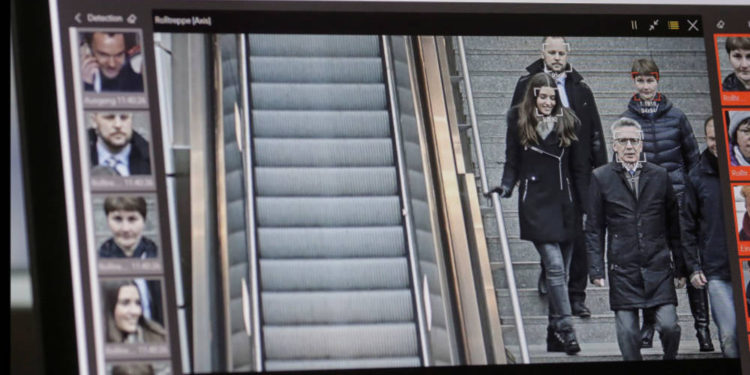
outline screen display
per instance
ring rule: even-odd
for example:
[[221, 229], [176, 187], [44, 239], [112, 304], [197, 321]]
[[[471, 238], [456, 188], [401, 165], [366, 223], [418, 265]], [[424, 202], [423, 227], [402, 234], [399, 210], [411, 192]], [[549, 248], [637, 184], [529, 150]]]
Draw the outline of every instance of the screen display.
[[747, 6], [692, 6], [477, 4], [393, 4], [392, 10], [373, 3], [281, 4], [218, 2], [136, 2], [130, 7], [59, 0], [50, 3], [61, 148], [73, 295], [79, 372], [159, 374], [481, 366], [496, 370], [551, 363], [572, 370], [586, 362], [685, 366], [750, 360], [750, 305], [746, 290], [750, 248], [750, 25]]

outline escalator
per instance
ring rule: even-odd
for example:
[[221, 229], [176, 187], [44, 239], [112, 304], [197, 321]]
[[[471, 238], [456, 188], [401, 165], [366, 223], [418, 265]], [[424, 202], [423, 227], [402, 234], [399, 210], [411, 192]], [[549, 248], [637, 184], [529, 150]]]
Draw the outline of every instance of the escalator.
[[256, 209], [262, 314], [264, 365], [266, 370], [280, 370], [348, 367], [411, 367], [420, 365], [420, 351], [396, 167], [379, 39], [374, 36], [315, 36], [251, 35], [249, 39], [251, 122], [254, 149], [253, 170], [256, 186]]
[[[269, 35], [221, 36], [222, 106], [223, 173], [226, 179], [223, 198], [226, 208], [227, 263], [225, 278], [229, 370], [279, 370], [390, 367], [412, 367], [455, 362], [456, 358], [451, 331], [442, 265], [436, 253], [426, 200], [424, 176], [408, 77], [398, 88], [392, 68], [384, 57], [385, 39], [375, 36]], [[399, 91], [410, 113], [400, 114]], [[393, 124], [406, 118], [406, 130]], [[406, 135], [407, 152], [400, 138]], [[243, 67], [243, 52], [248, 57]], [[403, 37], [400, 45], [405, 52]]]

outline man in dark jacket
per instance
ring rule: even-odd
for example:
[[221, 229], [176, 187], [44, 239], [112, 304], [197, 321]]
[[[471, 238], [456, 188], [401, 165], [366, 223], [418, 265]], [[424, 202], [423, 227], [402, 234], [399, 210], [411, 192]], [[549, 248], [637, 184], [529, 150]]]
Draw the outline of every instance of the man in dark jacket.
[[132, 40], [134, 33], [124, 33], [95, 32], [83, 34], [85, 45], [81, 60], [81, 75], [84, 85], [84, 90], [88, 92], [144, 92], [143, 76], [134, 70], [128, 51], [134, 46], [127, 44], [134, 44]]
[[[607, 154], [601, 122], [594, 97], [590, 88], [583, 80], [582, 76], [567, 62], [570, 50], [570, 45], [564, 37], [548, 36], [542, 40], [542, 57], [526, 68], [529, 74], [521, 77], [516, 84], [511, 106], [518, 105], [521, 101], [530, 77], [541, 72], [546, 72], [554, 77], [558, 87], [565, 88], [559, 92], [560, 99], [564, 107], [572, 109], [580, 121], [580, 128], [577, 133], [582, 150], [587, 154], [588, 170], [592, 170], [597, 167], [603, 165], [607, 162]], [[574, 245], [568, 285], [570, 302], [573, 315], [588, 317], [592, 314], [585, 305], [587, 278], [586, 249], [583, 236], [579, 235], [574, 241]], [[545, 271], [543, 267], [539, 278], [538, 287], [540, 294], [546, 294]], [[586, 202], [576, 202], [578, 223], [582, 222], [582, 212]]]
[[149, 142], [133, 129], [133, 113], [91, 113], [91, 121], [94, 127], [88, 131], [90, 157], [92, 169], [100, 170], [104, 169], [121, 176], [142, 175], [151, 174]]
[[[644, 136], [643, 150], [646, 160], [667, 169], [674, 190], [680, 203], [688, 172], [698, 164], [699, 150], [691, 125], [683, 112], [669, 101], [667, 97], [658, 90], [660, 78], [658, 65], [651, 59], [637, 59], [632, 64], [631, 75], [636, 91], [622, 116], [634, 119], [641, 125]], [[708, 297], [705, 289], [697, 289], [688, 284], [687, 294], [701, 351], [714, 351], [710, 338]], [[644, 311], [644, 321], [642, 331], [643, 347], [651, 347], [653, 335], [653, 317]], [[685, 266], [678, 263], [678, 267]]]
[[689, 172], [684, 196], [681, 227], [685, 261], [691, 284], [698, 289], [708, 288], [714, 322], [718, 328], [721, 347], [724, 356], [730, 358], [738, 358], [738, 349], [736, 333], [736, 320], [733, 299], [732, 284], [729, 267], [729, 250], [726, 244], [722, 205], [715, 132], [713, 121], [710, 117], [704, 124], [707, 147], [701, 156], [699, 164]]
[[639, 123], [623, 117], [612, 125], [613, 145], [617, 161], [598, 168], [592, 174], [589, 192], [590, 196], [585, 231], [590, 266], [589, 274], [593, 283], [598, 286], [604, 286], [605, 271], [603, 238], [607, 232], [607, 254], [610, 291], [610, 306], [615, 312], [618, 343], [624, 360], [641, 360], [638, 318], [640, 308], [653, 311], [664, 351], [664, 359], [674, 359], [679, 348], [680, 332], [676, 311], [677, 298], [673, 281], [675, 274], [673, 259], [680, 255], [679, 209], [666, 169], [641, 160], [642, 146], [642, 134]]

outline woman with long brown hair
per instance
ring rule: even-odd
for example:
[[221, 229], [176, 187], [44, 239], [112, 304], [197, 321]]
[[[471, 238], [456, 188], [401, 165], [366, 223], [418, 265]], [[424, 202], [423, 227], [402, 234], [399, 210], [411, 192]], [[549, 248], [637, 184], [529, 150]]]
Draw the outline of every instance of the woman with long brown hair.
[[506, 157], [501, 187], [496, 189], [503, 198], [510, 197], [514, 187], [519, 183], [519, 215], [521, 238], [533, 242], [546, 269], [546, 281], [549, 293], [549, 320], [546, 350], [574, 354], [580, 351], [571, 319], [571, 309], [567, 287], [567, 280], [572, 253], [572, 242], [582, 226], [575, 218], [576, 202], [582, 202], [588, 185], [586, 155], [579, 145], [577, 133], [579, 121], [574, 113], [561, 105], [555, 80], [545, 73], [539, 73], [531, 77], [521, 103], [510, 109], [507, 120]]

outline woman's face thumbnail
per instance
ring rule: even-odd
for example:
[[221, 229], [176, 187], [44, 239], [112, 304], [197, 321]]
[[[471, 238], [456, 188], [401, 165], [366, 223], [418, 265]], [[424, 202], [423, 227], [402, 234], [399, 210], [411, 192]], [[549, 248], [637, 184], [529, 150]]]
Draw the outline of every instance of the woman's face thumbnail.
[[536, 106], [538, 110], [541, 114], [545, 116], [549, 116], [552, 112], [556, 104], [556, 96], [555, 89], [551, 87], [540, 87], [536, 99]]
[[740, 125], [736, 131], [737, 143], [742, 154], [746, 159], [750, 158], [750, 120], [746, 120]]
[[133, 285], [124, 285], [119, 290], [117, 300], [114, 311], [114, 318], [116, 327], [122, 332], [133, 333], [136, 331], [138, 325], [138, 321], [142, 313], [141, 300], [137, 287]]
[[137, 211], [116, 210], [111, 212], [107, 216], [107, 222], [116, 244], [124, 251], [133, 251], [140, 241], [144, 227], [144, 217]]

